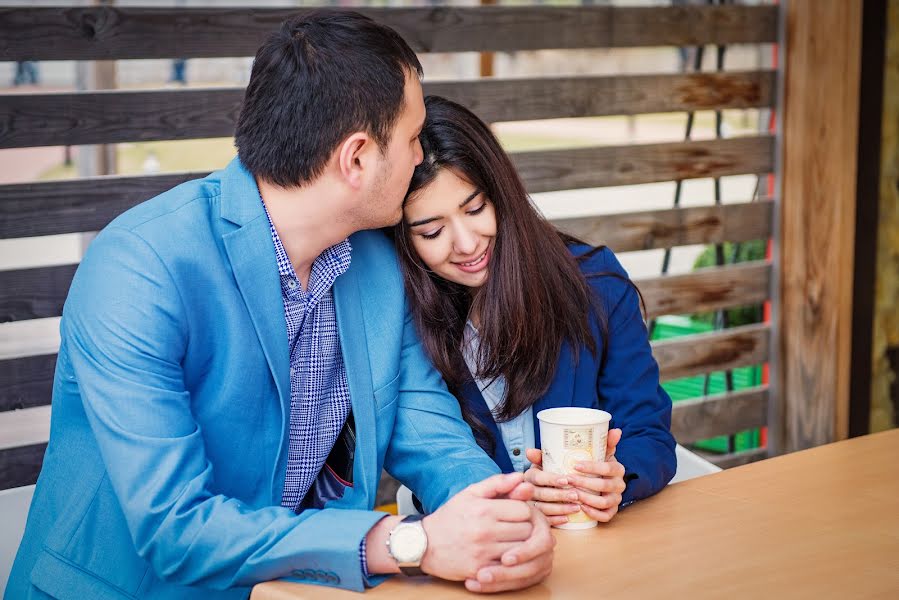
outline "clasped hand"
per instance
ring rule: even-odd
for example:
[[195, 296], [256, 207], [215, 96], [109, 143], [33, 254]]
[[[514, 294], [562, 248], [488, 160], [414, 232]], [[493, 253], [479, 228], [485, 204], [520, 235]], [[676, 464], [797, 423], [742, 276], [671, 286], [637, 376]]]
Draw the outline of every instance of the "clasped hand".
[[473, 592], [498, 592], [525, 588], [541, 581], [551, 572], [555, 542], [546, 518], [529, 501], [533, 500], [535, 488], [524, 481], [521, 473], [494, 476], [465, 488], [434, 513], [426, 517], [422, 522], [430, 542], [421, 564], [423, 572], [445, 579], [465, 582], [466, 589]]

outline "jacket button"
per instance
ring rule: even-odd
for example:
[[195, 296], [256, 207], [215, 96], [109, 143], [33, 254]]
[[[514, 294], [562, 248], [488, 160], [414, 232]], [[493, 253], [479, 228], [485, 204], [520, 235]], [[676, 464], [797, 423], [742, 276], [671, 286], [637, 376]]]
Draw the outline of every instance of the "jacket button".
[[518, 456], [522, 453], [521, 452], [520, 448], [514, 448], [512, 452], [514, 456]]

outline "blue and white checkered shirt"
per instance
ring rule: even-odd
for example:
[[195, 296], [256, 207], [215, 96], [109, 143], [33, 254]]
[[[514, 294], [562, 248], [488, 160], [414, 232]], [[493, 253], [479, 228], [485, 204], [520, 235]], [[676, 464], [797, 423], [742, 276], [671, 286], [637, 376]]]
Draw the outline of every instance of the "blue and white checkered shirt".
[[[304, 291], [266, 209], [277, 260], [287, 327], [287, 338], [290, 350], [291, 400], [288, 460], [281, 505], [296, 510], [321, 470], [349, 414], [351, 406], [346, 370], [342, 357], [332, 290], [334, 281], [350, 267], [352, 247], [347, 239], [325, 250], [313, 263], [306, 291]], [[365, 542], [363, 538], [359, 557], [364, 576], [368, 579]]]

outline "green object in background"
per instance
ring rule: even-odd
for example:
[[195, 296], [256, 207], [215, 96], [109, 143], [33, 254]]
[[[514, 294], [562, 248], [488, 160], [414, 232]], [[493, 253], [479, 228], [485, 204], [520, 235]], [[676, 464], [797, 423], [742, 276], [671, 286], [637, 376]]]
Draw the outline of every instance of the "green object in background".
[[[713, 326], [709, 323], [681, 316], [670, 316], [657, 318], [652, 336], [653, 340], [669, 339], [685, 335], [709, 332], [713, 330]], [[663, 382], [662, 386], [669, 395], [674, 403], [703, 396], [705, 376], [700, 375]], [[761, 366], [739, 368], [732, 370], [734, 391], [761, 385]], [[758, 428], [735, 434], [734, 451], [741, 451], [759, 447], [760, 437]], [[728, 436], [719, 436], [711, 439], [695, 442], [692, 446], [699, 449], [722, 454], [728, 452]], [[726, 392], [725, 375], [723, 371], [710, 374], [708, 394], [719, 394]]]

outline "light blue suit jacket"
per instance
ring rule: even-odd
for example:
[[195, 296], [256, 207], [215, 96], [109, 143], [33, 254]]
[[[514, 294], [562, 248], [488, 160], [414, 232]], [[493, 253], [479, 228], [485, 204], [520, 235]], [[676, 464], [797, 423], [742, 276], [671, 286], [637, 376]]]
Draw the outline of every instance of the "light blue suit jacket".
[[245, 597], [256, 582], [285, 577], [363, 590], [358, 551], [365, 534], [383, 514], [371, 512], [382, 467], [412, 488], [432, 511], [465, 486], [499, 471], [491, 459], [476, 445], [455, 401], [423, 353], [407, 309], [401, 277], [390, 242], [378, 231], [352, 235], [352, 264], [334, 285], [334, 298], [357, 435], [352, 488], [320, 510], [310, 509], [298, 515], [279, 506], [287, 462], [290, 395], [288, 347], [279, 279], [270, 231], [253, 178], [236, 158], [227, 168], [204, 179], [185, 183], [121, 215], [96, 237], [78, 270], [64, 309], [54, 389], [50, 440], [21, 546], [8, 585], [6, 598], [230, 598]]

